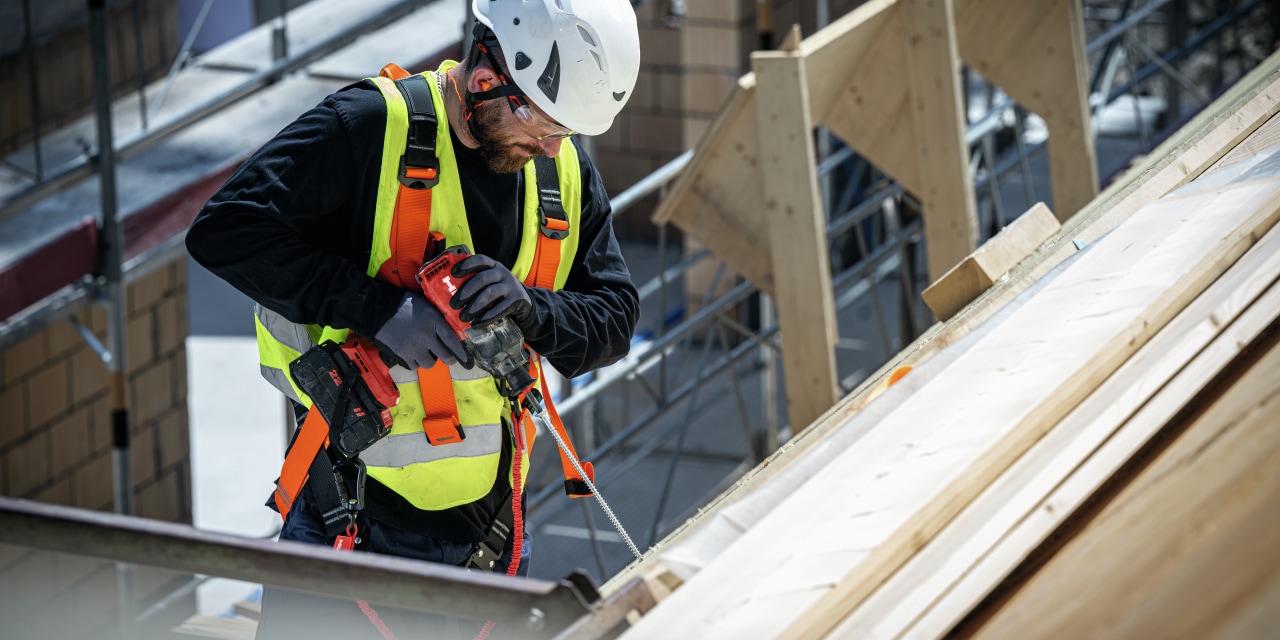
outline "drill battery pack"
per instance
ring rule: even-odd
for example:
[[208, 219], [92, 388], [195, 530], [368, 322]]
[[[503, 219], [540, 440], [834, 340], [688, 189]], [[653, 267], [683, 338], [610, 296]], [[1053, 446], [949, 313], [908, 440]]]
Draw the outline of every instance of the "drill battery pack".
[[388, 367], [382, 362], [375, 348], [362, 338], [354, 337], [342, 346], [330, 340], [313, 347], [290, 364], [290, 372], [295, 383], [314, 402], [313, 410], [318, 410], [329, 426], [330, 441], [344, 456], [353, 457], [389, 433], [393, 420], [389, 410], [398, 400], [398, 391], [391, 380]]

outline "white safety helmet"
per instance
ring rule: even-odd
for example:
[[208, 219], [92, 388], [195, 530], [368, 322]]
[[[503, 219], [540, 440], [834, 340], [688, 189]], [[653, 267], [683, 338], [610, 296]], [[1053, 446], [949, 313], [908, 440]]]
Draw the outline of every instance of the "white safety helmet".
[[566, 128], [590, 136], [606, 132], [631, 95], [639, 72], [640, 55], [637, 21], [629, 0], [471, 0], [476, 20], [493, 32], [502, 50], [504, 60], [516, 84], [535, 105]]

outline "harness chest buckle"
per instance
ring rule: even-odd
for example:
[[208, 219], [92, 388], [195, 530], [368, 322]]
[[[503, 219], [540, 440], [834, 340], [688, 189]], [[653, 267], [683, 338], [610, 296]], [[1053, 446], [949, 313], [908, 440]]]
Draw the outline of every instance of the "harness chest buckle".
[[398, 177], [400, 184], [407, 188], [418, 190], [431, 189], [439, 183], [439, 162], [437, 157], [431, 152], [429, 159], [420, 160], [421, 166], [417, 163], [413, 166], [408, 165], [406, 158], [411, 154], [407, 153], [401, 157]]

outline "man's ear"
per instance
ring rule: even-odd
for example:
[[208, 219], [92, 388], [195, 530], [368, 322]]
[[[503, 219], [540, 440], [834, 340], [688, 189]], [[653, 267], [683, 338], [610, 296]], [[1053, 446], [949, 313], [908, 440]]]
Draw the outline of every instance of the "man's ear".
[[471, 73], [468, 80], [468, 90], [472, 93], [478, 93], [489, 90], [501, 84], [497, 74], [489, 67], [485, 65], [478, 65]]

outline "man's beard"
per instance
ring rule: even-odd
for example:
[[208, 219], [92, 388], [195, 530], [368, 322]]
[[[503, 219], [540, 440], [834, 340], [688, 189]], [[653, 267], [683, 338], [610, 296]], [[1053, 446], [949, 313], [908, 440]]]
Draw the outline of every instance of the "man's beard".
[[479, 144], [479, 151], [488, 164], [491, 171], [500, 174], [513, 173], [520, 170], [531, 158], [518, 152], [517, 149], [522, 149], [526, 152], [535, 156], [544, 154], [540, 145], [532, 144], [523, 148], [498, 140], [497, 133], [503, 130], [503, 110], [508, 108], [504, 101], [494, 100], [480, 105], [473, 114], [470, 131]]

